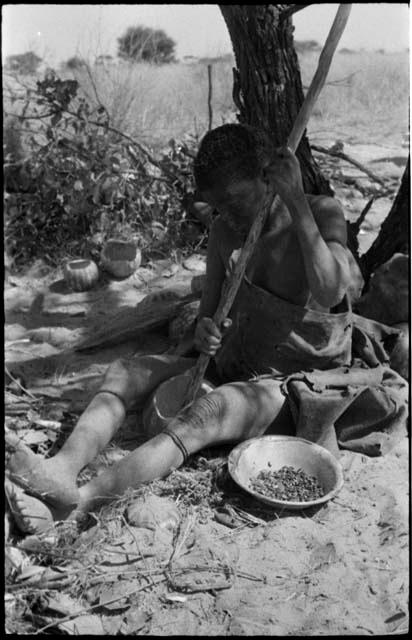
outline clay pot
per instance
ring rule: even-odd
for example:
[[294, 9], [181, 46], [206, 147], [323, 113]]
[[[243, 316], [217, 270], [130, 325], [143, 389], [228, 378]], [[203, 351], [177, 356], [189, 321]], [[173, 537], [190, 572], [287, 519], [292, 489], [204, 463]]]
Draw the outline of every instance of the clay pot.
[[394, 325], [394, 328], [400, 329], [402, 333], [397, 340], [390, 354], [390, 365], [392, 369], [401, 375], [404, 379], [409, 381], [409, 375], [410, 365], [409, 356], [410, 334], [409, 324], [405, 322]]
[[84, 259], [75, 259], [77, 260], [72, 260], [66, 263], [63, 268], [64, 278], [69, 288], [70, 288], [74, 291], [85, 291], [91, 289], [97, 282], [99, 278], [99, 271], [97, 265], [92, 260]]
[[[146, 434], [152, 437], [161, 432], [174, 417], [178, 414], [182, 407], [191, 377], [189, 374], [180, 374], [169, 379], [160, 384], [148, 401], [143, 412], [143, 424]], [[198, 398], [212, 391], [214, 387], [211, 383], [204, 380], [198, 394]]]
[[128, 277], [134, 273], [141, 263], [141, 251], [133, 241], [111, 239], [107, 241], [101, 252], [101, 264], [102, 268], [112, 275], [119, 278], [124, 278]]

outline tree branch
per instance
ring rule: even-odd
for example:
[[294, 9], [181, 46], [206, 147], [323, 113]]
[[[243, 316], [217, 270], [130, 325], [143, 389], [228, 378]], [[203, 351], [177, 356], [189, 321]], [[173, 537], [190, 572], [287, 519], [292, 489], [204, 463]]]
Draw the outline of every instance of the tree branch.
[[59, 110], [55, 110], [57, 111], [52, 111], [45, 114], [35, 115], [31, 115], [27, 116], [22, 114], [23, 115], [18, 115], [14, 113], [6, 112], [4, 112], [6, 116], [11, 116], [16, 118], [19, 120], [39, 120], [47, 118], [52, 116], [55, 115], [61, 111]]
[[333, 157], [337, 157], [355, 166], [375, 181], [385, 187], [385, 181], [376, 174], [359, 162], [343, 152], [326, 148], [318, 145], [311, 144], [311, 148], [315, 151], [332, 156]]
[[[349, 84], [350, 83], [344, 84], [347, 81], [351, 80], [352, 77], [356, 75], [360, 71], [356, 71], [344, 77], [339, 79], [333, 80], [330, 81], [325, 83], [325, 86], [348, 86]], [[306, 90], [308, 89], [308, 86], [303, 86], [303, 89]]]
[[311, 5], [315, 4], [317, 3], [307, 3], [305, 4], [298, 4], [288, 5], [286, 6], [288, 7], [281, 11], [280, 18], [280, 22], [281, 22], [290, 17], [294, 14], [302, 10]]
[[[160, 164], [145, 147], [143, 144], [138, 142], [126, 134], [111, 126], [106, 123], [92, 120], [88, 120], [89, 124], [103, 128], [107, 131], [109, 131], [127, 140], [144, 154], [148, 161], [155, 166], [169, 178], [176, 182], [181, 182], [180, 178], [171, 171]], [[78, 114], [67, 109], [62, 109], [34, 116], [18, 116], [18, 115], [5, 112], [5, 115], [11, 115], [24, 120], [37, 120], [46, 118], [56, 114], [57, 113], [65, 113], [74, 117], [80, 120], [83, 120]]]

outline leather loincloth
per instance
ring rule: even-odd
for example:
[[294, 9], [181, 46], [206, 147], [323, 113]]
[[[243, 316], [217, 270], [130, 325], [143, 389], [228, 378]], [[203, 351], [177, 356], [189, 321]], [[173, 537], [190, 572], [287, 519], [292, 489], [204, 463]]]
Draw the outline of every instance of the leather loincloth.
[[303, 370], [318, 369], [327, 369], [349, 364], [351, 360], [352, 323], [352, 313], [348, 302], [345, 311], [341, 313], [327, 313], [304, 308], [282, 299], [251, 283], [245, 278], [240, 287], [231, 312], [232, 325], [225, 337], [221, 348], [216, 355], [216, 364], [219, 374], [223, 380], [245, 380], [254, 376], [272, 374], [286, 375]]
[[223, 382], [270, 376], [283, 380], [282, 387], [293, 416], [298, 436], [323, 445], [325, 434], [333, 435], [340, 447], [372, 455], [381, 455], [387, 452], [405, 435], [408, 412], [408, 383], [388, 367], [388, 356], [383, 346], [384, 340], [400, 333], [396, 329], [352, 314], [348, 299], [345, 312], [338, 313], [326, 313], [303, 308], [283, 300], [244, 279], [231, 313], [232, 326], [215, 358], [218, 372]]

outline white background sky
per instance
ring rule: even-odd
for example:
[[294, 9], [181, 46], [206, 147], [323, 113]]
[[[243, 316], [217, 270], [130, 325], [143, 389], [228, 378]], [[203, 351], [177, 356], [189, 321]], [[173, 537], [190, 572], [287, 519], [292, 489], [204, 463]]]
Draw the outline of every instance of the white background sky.
[[[117, 55], [117, 39], [130, 26], [141, 25], [162, 29], [177, 42], [176, 52], [179, 59], [185, 55], [204, 56], [217, 56], [232, 50], [225, 23], [217, 5], [207, 4], [184, 5], [174, 4], [133, 5], [111, 4], [102, 5], [48, 4], [7, 4], [2, 6], [2, 59], [9, 55], [33, 50], [49, 64], [55, 64], [77, 54], [93, 57], [102, 54]], [[403, 50], [409, 46], [409, 8], [407, 3], [354, 3], [349, 21], [339, 47], [370, 50], [381, 49], [392, 51]], [[296, 40], [315, 40], [323, 44], [336, 12], [338, 5], [329, 3], [310, 6], [293, 16]]]

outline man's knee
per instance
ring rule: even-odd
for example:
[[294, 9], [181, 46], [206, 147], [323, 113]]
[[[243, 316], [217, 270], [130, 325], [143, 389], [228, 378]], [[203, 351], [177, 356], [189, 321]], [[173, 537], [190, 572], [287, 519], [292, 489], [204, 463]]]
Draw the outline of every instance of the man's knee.
[[135, 358], [119, 358], [109, 365], [103, 380], [100, 390], [105, 390], [120, 396], [123, 400], [127, 408], [131, 407], [134, 403], [144, 400], [153, 389], [149, 386], [149, 381], [154, 367], [159, 366], [154, 357], [149, 355]]
[[203, 396], [195, 401], [187, 408], [182, 411], [178, 418], [182, 422], [189, 424], [193, 431], [197, 431], [201, 433], [208, 431], [215, 430], [218, 426], [224, 413], [226, 404], [225, 395], [219, 388]]
[[259, 408], [255, 392], [249, 387], [249, 383], [229, 383], [218, 388], [197, 400], [180, 414], [172, 427], [190, 444], [189, 448], [236, 440], [248, 435], [248, 429], [253, 429], [258, 418]]
[[137, 403], [143, 403], [159, 384], [170, 377], [184, 372], [194, 365], [193, 359], [174, 356], [145, 355], [132, 358], [120, 358], [113, 362], [108, 368], [104, 377], [100, 390], [106, 390], [121, 396], [127, 408]]

